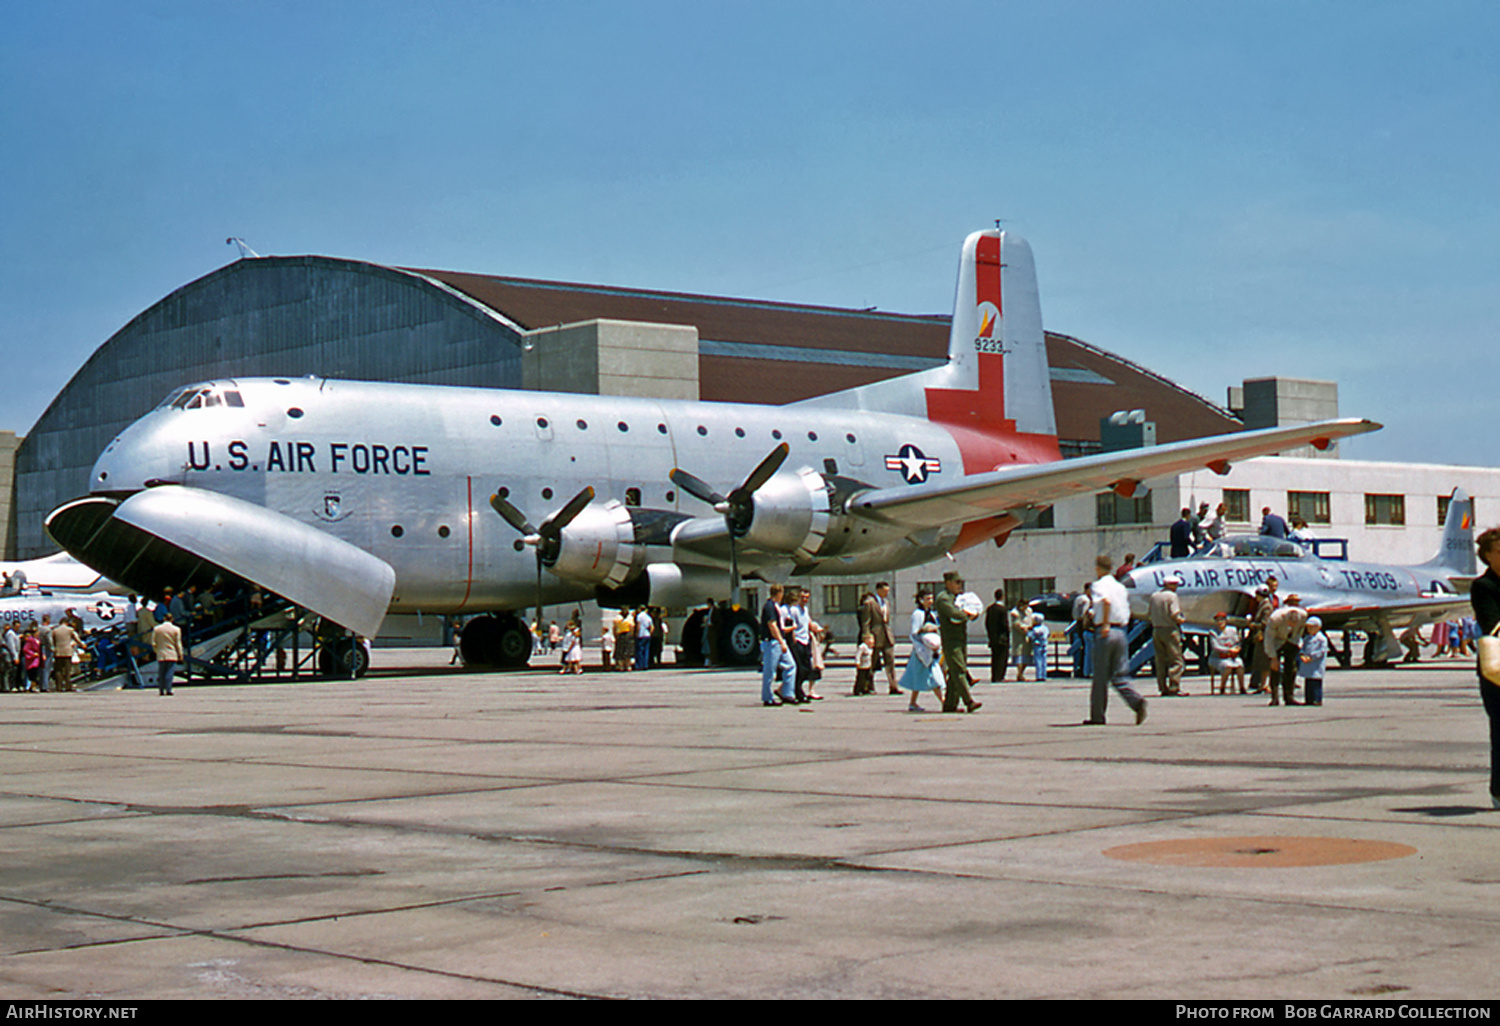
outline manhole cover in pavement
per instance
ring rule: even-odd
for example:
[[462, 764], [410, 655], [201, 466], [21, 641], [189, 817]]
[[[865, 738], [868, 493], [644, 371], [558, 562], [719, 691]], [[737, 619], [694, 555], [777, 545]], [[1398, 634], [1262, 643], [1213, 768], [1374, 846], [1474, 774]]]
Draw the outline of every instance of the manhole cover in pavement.
[[1196, 838], [1125, 845], [1104, 850], [1103, 854], [1114, 859], [1172, 866], [1220, 868], [1283, 868], [1346, 864], [1397, 859], [1415, 854], [1417, 849], [1407, 845], [1389, 842], [1340, 838], [1283, 836]]

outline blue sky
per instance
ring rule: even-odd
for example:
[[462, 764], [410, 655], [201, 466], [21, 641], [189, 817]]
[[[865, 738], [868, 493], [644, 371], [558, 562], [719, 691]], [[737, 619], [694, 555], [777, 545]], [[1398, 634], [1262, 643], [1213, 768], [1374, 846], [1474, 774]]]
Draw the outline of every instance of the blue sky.
[[1387, 430], [1346, 444], [1347, 457], [1497, 465], [1494, 441], [1475, 427], [1492, 419], [1500, 352], [1500, 221], [1494, 196], [1500, 177], [1500, 4], [1456, 2], [878, 2], [300, 2], [0, 2], [0, 351], [9, 369], [0, 427], [24, 433], [95, 347], [160, 297], [235, 258], [224, 238], [239, 235], [261, 254], [321, 253], [385, 263], [923, 313], [950, 310], [959, 242], [1002, 217], [1036, 250], [1046, 325], [1144, 364], [1222, 404], [1227, 385], [1270, 374], [1338, 380], [1343, 413], [1384, 421]]

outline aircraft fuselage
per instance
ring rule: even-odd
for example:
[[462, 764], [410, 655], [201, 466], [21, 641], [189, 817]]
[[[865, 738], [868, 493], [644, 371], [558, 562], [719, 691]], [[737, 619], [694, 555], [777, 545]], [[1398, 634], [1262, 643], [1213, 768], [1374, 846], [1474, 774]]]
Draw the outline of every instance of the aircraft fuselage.
[[[536, 599], [534, 555], [487, 503], [498, 491], [537, 522], [589, 485], [600, 503], [613, 498], [631, 508], [666, 511], [681, 518], [714, 516], [712, 508], [675, 487], [667, 475], [680, 466], [727, 491], [781, 441], [791, 446], [783, 473], [807, 466], [830, 480], [887, 488], [964, 472], [956, 441], [942, 426], [919, 418], [834, 410], [308, 379], [227, 379], [182, 389], [114, 439], [92, 469], [92, 492], [123, 495], [156, 483], [173, 483], [223, 494], [275, 510], [327, 532], [390, 563], [398, 576], [391, 610], [456, 613], [525, 607]], [[859, 575], [931, 561], [955, 544], [961, 525], [909, 536], [900, 529], [839, 516], [836, 508], [813, 560], [820, 575]], [[548, 603], [588, 598], [594, 589], [548, 574], [543, 576]], [[671, 559], [671, 547], [663, 545], [651, 561]]]

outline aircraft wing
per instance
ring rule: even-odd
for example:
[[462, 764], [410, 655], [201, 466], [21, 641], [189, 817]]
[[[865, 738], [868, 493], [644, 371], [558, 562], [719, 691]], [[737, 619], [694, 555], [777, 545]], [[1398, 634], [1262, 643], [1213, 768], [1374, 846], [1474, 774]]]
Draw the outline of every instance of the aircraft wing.
[[1251, 431], [1041, 464], [1016, 465], [947, 482], [877, 489], [855, 495], [848, 504], [848, 512], [877, 521], [920, 529], [984, 519], [1029, 506], [1047, 506], [1067, 496], [1115, 488], [1128, 495], [1142, 479], [1182, 473], [1204, 467], [1225, 470], [1231, 462], [1310, 444], [1323, 449], [1331, 440], [1378, 430], [1382, 425], [1369, 420], [1348, 418], [1311, 424]]

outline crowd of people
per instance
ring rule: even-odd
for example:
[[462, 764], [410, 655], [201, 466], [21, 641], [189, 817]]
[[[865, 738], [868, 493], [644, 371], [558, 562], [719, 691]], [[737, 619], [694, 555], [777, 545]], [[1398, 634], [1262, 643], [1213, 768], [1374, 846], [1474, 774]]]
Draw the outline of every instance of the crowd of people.
[[182, 633], [196, 621], [216, 617], [225, 597], [215, 590], [201, 593], [196, 586], [178, 594], [168, 587], [158, 601], [143, 601], [135, 594], [128, 595], [118, 624], [85, 629], [82, 617], [72, 608], [66, 608], [54, 626], [49, 613], [24, 624], [9, 621], [0, 633], [0, 691], [59, 692], [77, 691], [77, 684], [123, 672], [129, 664], [157, 663], [157, 687], [162, 694], [171, 694], [175, 668], [184, 661]]
[[72, 609], [65, 611], [58, 624], [52, 625], [50, 615], [44, 614], [39, 622], [34, 620], [21, 625], [8, 621], [0, 635], [0, 691], [10, 692], [75, 691], [75, 681], [87, 678], [94, 664], [99, 640], [94, 632], [85, 633], [82, 620]]

